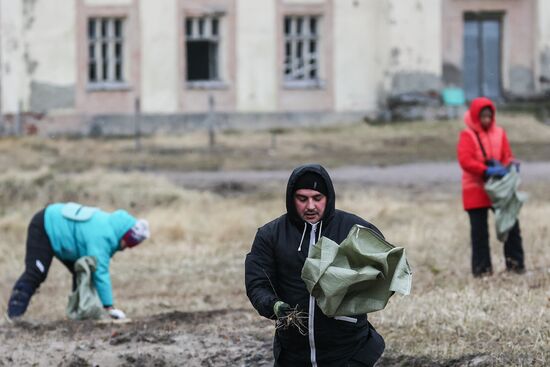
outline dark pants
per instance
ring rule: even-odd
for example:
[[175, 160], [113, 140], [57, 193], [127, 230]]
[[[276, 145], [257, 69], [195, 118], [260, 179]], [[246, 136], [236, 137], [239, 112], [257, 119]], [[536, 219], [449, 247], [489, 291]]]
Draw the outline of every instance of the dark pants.
[[[488, 208], [480, 208], [467, 211], [469, 216], [471, 228], [472, 258], [472, 271], [474, 276], [479, 276], [492, 273], [492, 267], [490, 255], [488, 221]], [[525, 267], [524, 264], [524, 255], [522, 245], [522, 239], [518, 220], [510, 231], [507, 239], [504, 244], [504, 253], [507, 270], [516, 271], [523, 271]]]
[[[360, 348], [348, 361], [345, 365], [347, 367], [372, 367], [379, 360], [385, 349], [385, 342], [381, 335], [377, 332], [373, 326], [369, 323], [369, 327], [370, 329], [368, 337], [365, 342]], [[275, 358], [274, 367], [287, 367], [308, 366], [312, 365], [308, 362], [307, 364], [288, 361], [277, 360], [280, 355], [280, 350], [275, 350], [281, 346], [277, 346], [275, 342], [274, 347], [274, 356]], [[328, 364], [318, 363], [320, 367]], [[332, 366], [336, 363], [329, 364], [328, 365]], [[342, 366], [339, 362], [338, 366]]]
[[[14, 285], [8, 305], [8, 315], [11, 317], [18, 317], [24, 314], [33, 295], [47, 276], [54, 254], [51, 244], [44, 227], [44, 214], [45, 210], [41, 210], [33, 216], [28, 228], [26, 247], [25, 266], [25, 270]], [[74, 262], [63, 262], [73, 276], [73, 289], [75, 289], [76, 281], [74, 270], [73, 271]]]

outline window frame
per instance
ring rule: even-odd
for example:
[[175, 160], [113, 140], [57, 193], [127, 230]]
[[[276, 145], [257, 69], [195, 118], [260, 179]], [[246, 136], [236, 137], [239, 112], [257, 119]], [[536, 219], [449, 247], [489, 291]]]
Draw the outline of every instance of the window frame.
[[[223, 37], [222, 32], [225, 13], [221, 12], [212, 12], [214, 13], [192, 14], [186, 15], [183, 19], [183, 29], [184, 46], [185, 70], [183, 70], [185, 84], [188, 89], [225, 89], [228, 87], [226, 82], [224, 81], [222, 67]], [[214, 43], [216, 47], [216, 58], [213, 66], [215, 77], [211, 79], [207, 79], [189, 80], [188, 45], [189, 42], [203, 42]], [[188, 23], [191, 22], [191, 34], [189, 34]], [[214, 35], [213, 28], [216, 21], [216, 31]], [[212, 63], [209, 59], [209, 67], [212, 67]], [[202, 30], [200, 25], [202, 20]], [[213, 71], [209, 70], [209, 74]]]
[[[126, 28], [127, 30], [128, 20], [126, 16], [116, 15], [91, 15], [86, 18], [86, 40], [88, 49], [86, 63], [87, 68], [86, 79], [86, 89], [90, 91], [113, 90], [126, 90], [130, 89], [128, 81], [127, 46], [128, 39]], [[91, 80], [91, 64], [95, 63], [95, 70], [96, 80]], [[90, 23], [95, 22], [93, 39], [91, 36]], [[104, 53], [102, 49], [104, 44], [107, 51], [107, 61], [103, 60]], [[118, 36], [116, 33], [116, 22], [120, 22], [120, 30]], [[117, 64], [120, 64], [120, 79], [117, 79]], [[106, 23], [107, 35], [102, 34], [103, 25]], [[116, 55], [116, 50], [117, 44], [120, 44], [120, 55]], [[107, 76], [105, 76], [104, 69], [107, 64]], [[92, 57], [92, 47], [95, 51]]]
[[[303, 13], [284, 13], [282, 19], [282, 84], [285, 89], [317, 89], [325, 87], [325, 83], [322, 77], [322, 62], [321, 58], [323, 54], [322, 45], [322, 31], [323, 27], [322, 20], [322, 15], [316, 12], [308, 13]], [[290, 69], [290, 75], [295, 74], [299, 72], [300, 64], [297, 60], [302, 61], [304, 71], [301, 73], [305, 78], [289, 77], [286, 71]], [[310, 77], [309, 75], [312, 69], [311, 62], [314, 62], [315, 77]], [[294, 55], [298, 48], [302, 51], [300, 57]], [[287, 62], [289, 46], [290, 48], [290, 55], [294, 58]], [[315, 28], [313, 34], [311, 26], [313, 21], [315, 21]], [[315, 45], [313, 53], [311, 53], [311, 41]], [[287, 21], [289, 24], [289, 31], [287, 34]], [[297, 26], [301, 23], [301, 27]], [[300, 31], [296, 30], [300, 27]]]

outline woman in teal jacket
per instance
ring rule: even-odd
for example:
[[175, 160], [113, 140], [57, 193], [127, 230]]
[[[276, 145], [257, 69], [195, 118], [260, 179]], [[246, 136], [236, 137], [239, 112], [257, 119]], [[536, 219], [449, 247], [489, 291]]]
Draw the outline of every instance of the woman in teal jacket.
[[25, 313], [31, 298], [42, 282], [46, 279], [51, 262], [54, 256], [60, 260], [69, 270], [73, 275], [73, 290], [75, 286], [73, 265], [78, 259], [84, 256], [95, 256], [97, 263], [97, 268], [93, 276], [94, 285], [104, 306], [113, 318], [125, 318], [124, 312], [113, 308], [114, 303], [109, 270], [110, 259], [118, 251], [129, 247], [133, 247], [149, 237], [148, 222], [142, 219], [138, 220], [124, 210], [117, 210], [111, 213], [74, 203], [55, 203], [48, 206], [34, 215], [28, 228], [27, 245], [25, 260], [25, 271], [14, 285], [8, 305], [8, 315], [10, 319], [20, 317]]

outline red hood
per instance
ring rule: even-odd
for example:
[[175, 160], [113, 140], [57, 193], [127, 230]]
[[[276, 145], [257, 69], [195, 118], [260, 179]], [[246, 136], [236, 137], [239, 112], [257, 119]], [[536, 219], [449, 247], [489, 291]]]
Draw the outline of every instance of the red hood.
[[496, 109], [494, 103], [489, 99], [484, 97], [475, 98], [471, 103], [469, 110], [465, 112], [464, 120], [465, 124], [472, 129], [477, 132], [483, 131], [480, 120], [479, 115], [482, 109], [486, 107], [490, 107], [493, 113], [493, 116], [489, 130], [494, 126], [495, 122]]

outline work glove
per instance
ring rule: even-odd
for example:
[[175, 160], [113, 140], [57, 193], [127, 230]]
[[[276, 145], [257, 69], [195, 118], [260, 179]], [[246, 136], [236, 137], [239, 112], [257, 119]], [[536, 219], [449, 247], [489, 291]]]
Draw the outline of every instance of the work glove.
[[507, 168], [502, 166], [503, 165], [497, 165], [499, 166], [494, 166], [488, 167], [485, 171], [485, 175], [488, 179], [490, 177], [501, 178], [507, 174], [508, 173], [508, 169]]
[[490, 159], [485, 162], [485, 164], [489, 167], [503, 167], [503, 166], [500, 161], [499, 161], [495, 159]]
[[109, 315], [112, 319], [116, 319], [118, 320], [125, 319], [126, 317], [125, 313], [121, 310], [115, 308], [111, 308], [107, 310]]
[[274, 304], [273, 309], [275, 314], [277, 318], [280, 318], [285, 317], [291, 312], [292, 312], [290, 305], [282, 301], [278, 301]]

